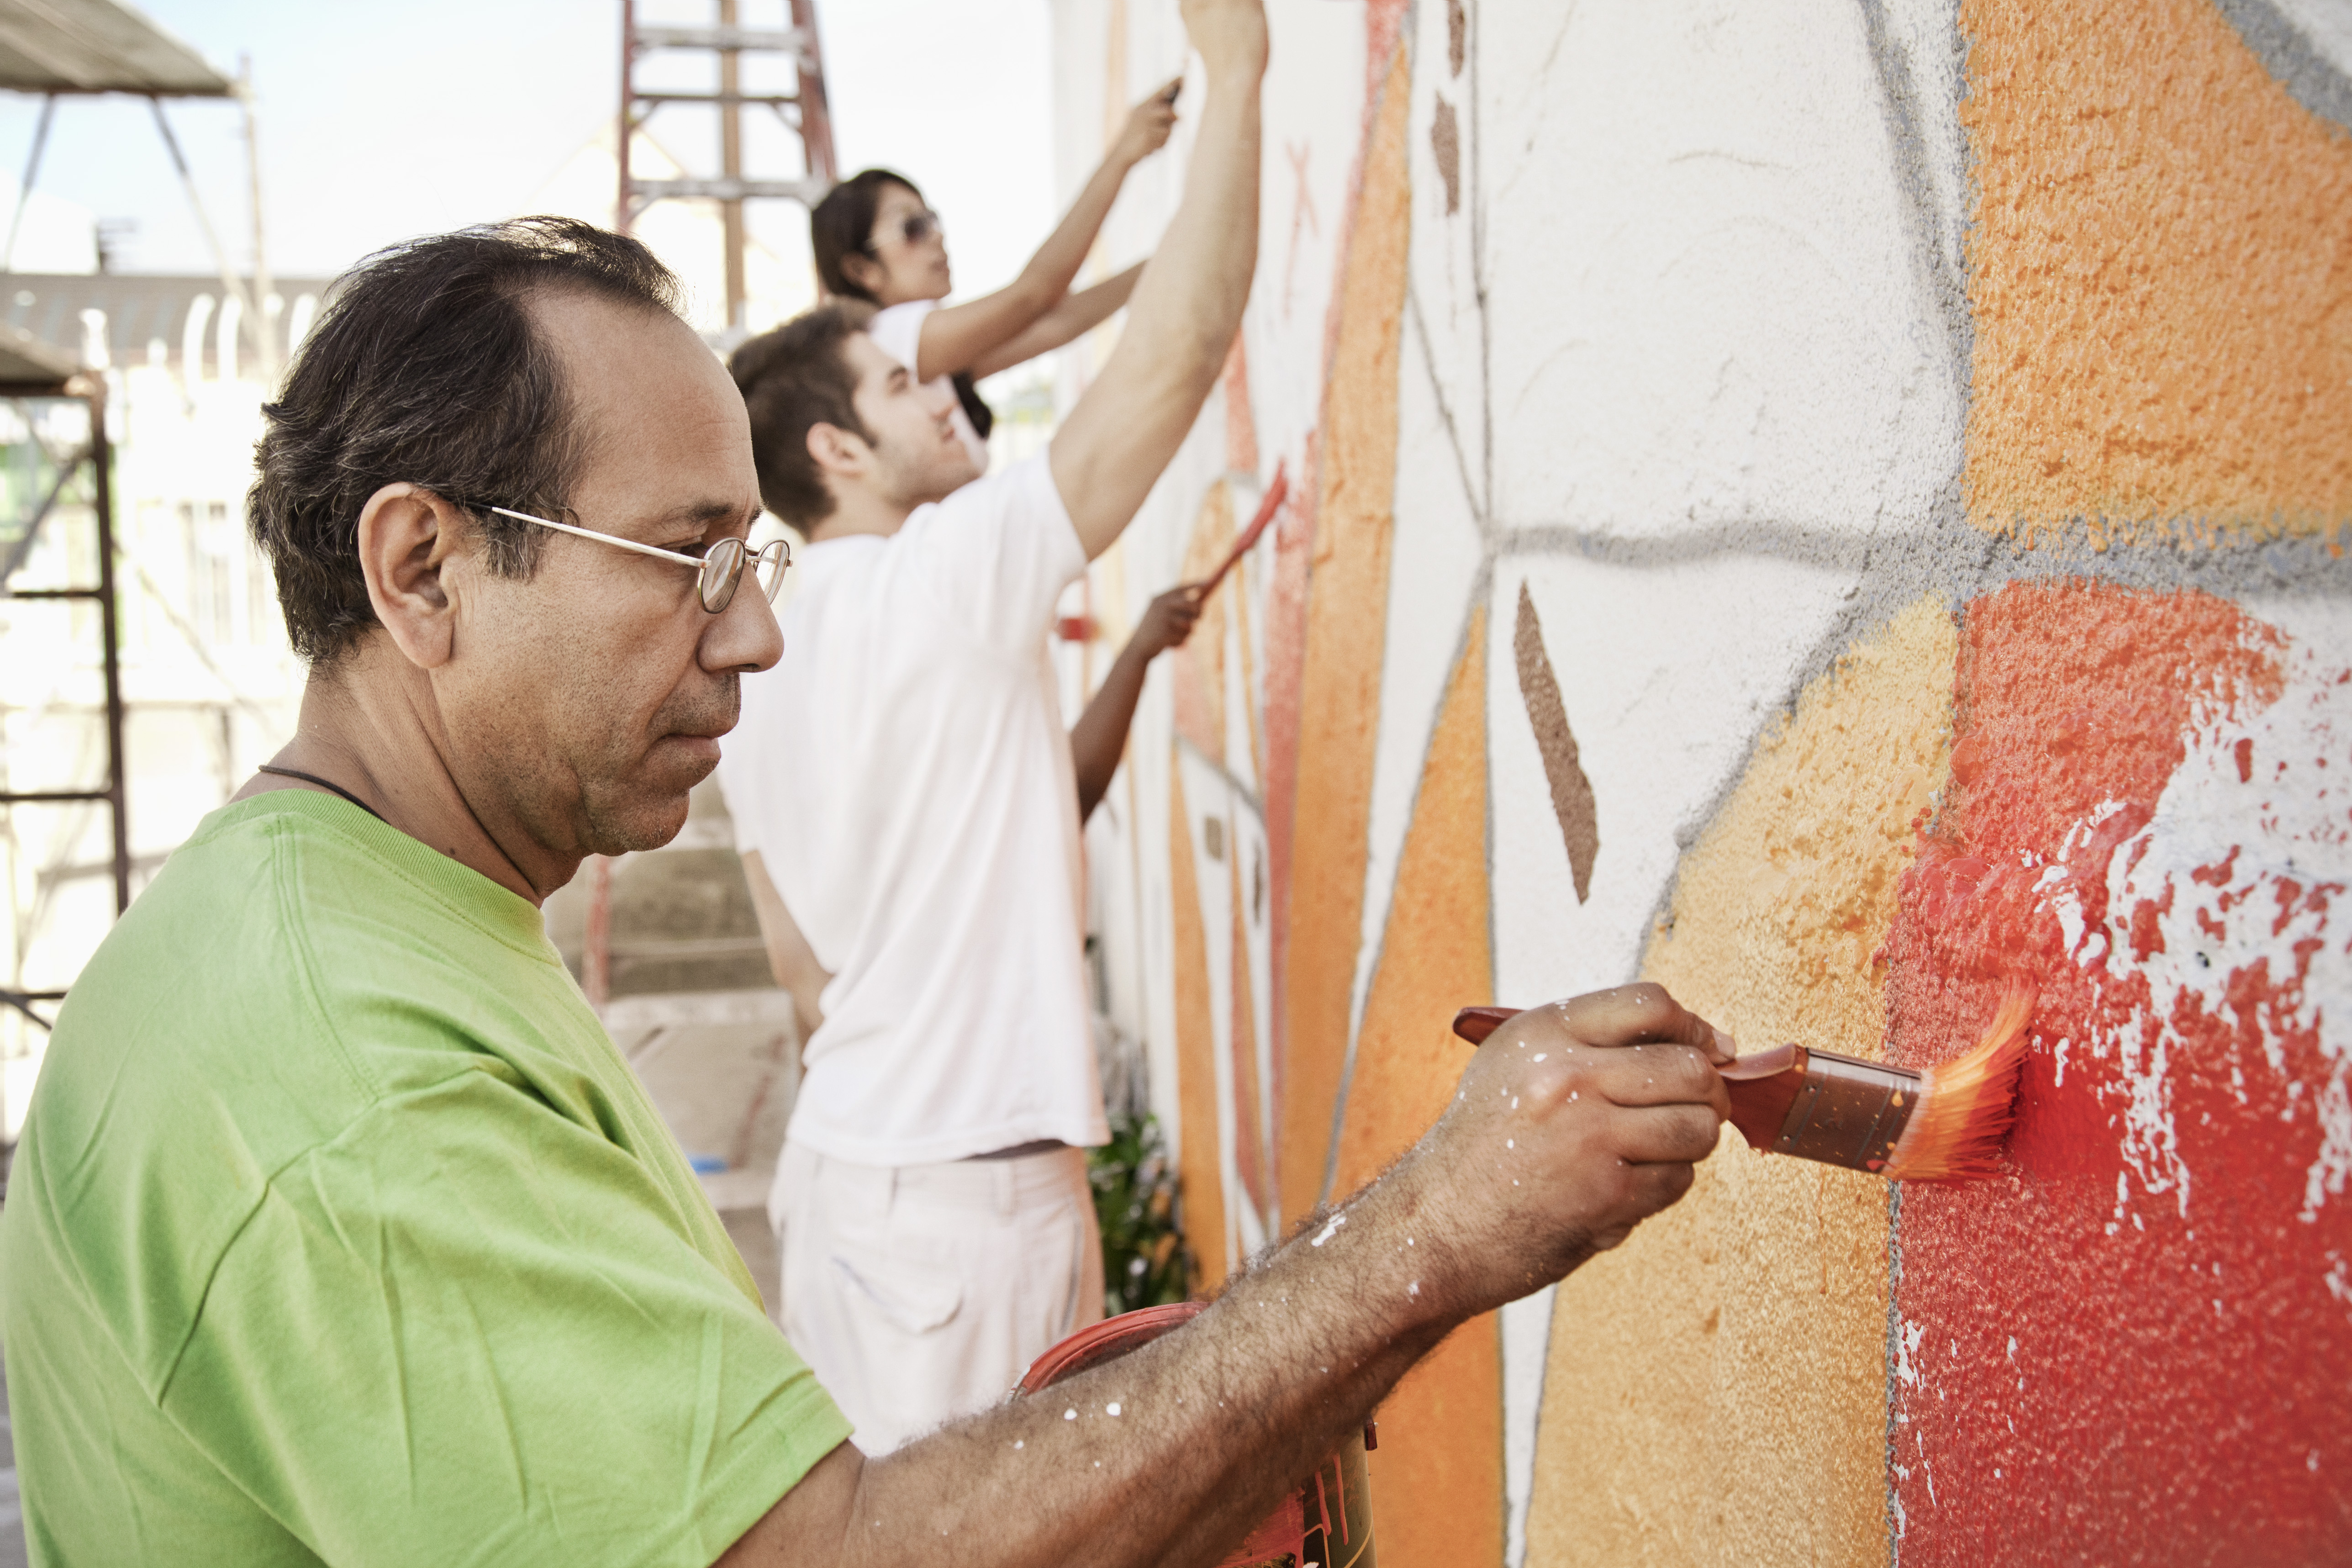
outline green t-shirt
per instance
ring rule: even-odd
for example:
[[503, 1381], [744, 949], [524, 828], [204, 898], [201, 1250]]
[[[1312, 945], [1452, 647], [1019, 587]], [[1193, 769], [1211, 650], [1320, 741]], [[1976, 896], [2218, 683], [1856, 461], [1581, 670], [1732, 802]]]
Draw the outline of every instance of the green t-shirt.
[[764, 1314], [757, 1290], [673, 1140], [548, 944], [532, 905], [339, 799], [287, 789], [233, 805], [206, 818], [99, 949], [59, 1016], [0, 1215], [0, 1325], [31, 1555], [35, 1565], [523, 1564], [709, 1564], [849, 1432], [848, 1425]]

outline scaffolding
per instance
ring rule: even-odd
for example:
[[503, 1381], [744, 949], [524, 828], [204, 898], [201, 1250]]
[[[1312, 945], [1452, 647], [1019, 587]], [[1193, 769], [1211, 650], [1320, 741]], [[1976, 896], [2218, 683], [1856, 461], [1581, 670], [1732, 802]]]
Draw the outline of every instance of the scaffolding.
[[[131, 868], [128, 828], [123, 737], [124, 720], [114, 565], [114, 526], [103, 380], [76, 371], [39, 342], [23, 336], [0, 347], [0, 404], [12, 409], [37, 463], [42, 453], [34, 405], [79, 404], [88, 423], [79, 445], [53, 462], [39, 500], [0, 543], [0, 597], [23, 602], [93, 603], [98, 609], [106, 748], [103, 786], [0, 791], [0, 809], [24, 805], [103, 805], [110, 817], [110, 865], [116, 914], [129, 907]], [[76, 479], [80, 478], [95, 535], [95, 582], [22, 588], [15, 584]], [[61, 1000], [65, 992], [0, 989], [0, 1000], [46, 1028], [50, 1021], [33, 1005]]]
[[[715, 25], [692, 26], [640, 23], [636, 0], [624, 0], [615, 227], [626, 234], [647, 205], [660, 200], [696, 199], [718, 202], [723, 220], [726, 319], [729, 331], [741, 334], [747, 327], [745, 202], [778, 198], [814, 206], [837, 178], [814, 0], [789, 0], [790, 26], [780, 29], [742, 26], [738, 0], [717, 0]], [[633, 134], [658, 110], [672, 105], [709, 105], [718, 115], [719, 166], [716, 175], [641, 180], [631, 173]], [[801, 142], [804, 173], [797, 177], [749, 178], [744, 170], [742, 109], [747, 105], [769, 110]], [[717, 57], [717, 86], [709, 91], [652, 89], [638, 85], [641, 58], [656, 51], [705, 52]], [[745, 92], [741, 66], [746, 54], [788, 57], [795, 66], [797, 86], [792, 92]]]
[[[19, 788], [15, 758], [0, 758], [0, 813], [14, 834], [16, 806], [104, 806], [108, 814], [114, 915], [129, 907], [133, 870], [129, 831], [113, 487], [105, 376], [26, 331], [0, 331], [0, 399], [15, 455], [5, 484], [17, 516], [0, 518], [0, 599], [94, 607], [105, 741], [103, 785], [74, 779], [48, 787]], [[185, 185], [230, 295], [246, 297], [200, 202], [161, 101], [165, 98], [243, 99], [252, 135], [250, 87], [229, 81], [187, 47], [118, 0], [0, 0], [0, 90], [42, 94], [44, 103], [0, 260], [0, 273], [8, 267], [60, 96], [122, 93], [148, 98], [167, 150]], [[68, 513], [86, 514], [95, 549], [82, 552], [88, 581], [19, 582], [39, 560], [45, 533], [54, 538], [68, 526]], [[0, 1002], [45, 1031], [52, 1021], [37, 1005], [62, 1000], [63, 990], [25, 990], [21, 978], [0, 989]], [[88, 621], [68, 616], [68, 640]], [[49, 552], [64, 562], [77, 553], [69, 549]], [[256, 336], [267, 337], [255, 310]]]

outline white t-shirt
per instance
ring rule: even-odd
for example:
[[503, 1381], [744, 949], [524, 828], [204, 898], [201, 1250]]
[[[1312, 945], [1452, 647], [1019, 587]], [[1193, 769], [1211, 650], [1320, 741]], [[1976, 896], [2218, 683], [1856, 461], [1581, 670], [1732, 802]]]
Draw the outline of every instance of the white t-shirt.
[[[881, 309], [869, 321], [866, 330], [870, 340], [913, 374], [917, 372], [919, 342], [923, 321], [941, 301], [923, 299]], [[982, 473], [989, 468], [989, 450], [959, 402], [952, 414], [954, 426]], [[939, 376], [926, 384], [951, 392], [949, 376]]]
[[878, 1166], [950, 1161], [1047, 1138], [1083, 1147], [1107, 1142], [1083, 965], [1083, 890], [1073, 762], [1045, 646], [1059, 592], [1086, 570], [1086, 557], [1042, 453], [915, 510], [894, 537], [849, 536], [814, 543], [795, 560], [796, 586], [781, 616], [785, 649], [775, 669], [743, 678], [741, 722], [724, 742], [719, 774], [742, 851], [756, 850], [819, 963], [832, 974], [787, 1136], [830, 1158]]

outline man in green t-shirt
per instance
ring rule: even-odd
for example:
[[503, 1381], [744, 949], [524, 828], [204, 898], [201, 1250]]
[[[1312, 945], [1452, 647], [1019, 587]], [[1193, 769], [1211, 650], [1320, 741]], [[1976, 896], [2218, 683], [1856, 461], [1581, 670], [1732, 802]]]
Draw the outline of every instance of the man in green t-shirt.
[[[590, 855], [654, 847], [673, 837], [736, 715], [738, 677], [775, 664], [781, 549], [746, 549], [760, 503], [745, 409], [719, 364], [675, 313], [676, 281], [635, 241], [546, 217], [419, 240], [371, 258], [345, 280], [269, 409], [250, 510], [310, 679], [296, 739], [174, 856], [88, 964], [60, 1015], [0, 1217], [0, 1321], [28, 1537], [35, 1564], [313, 1565], [1210, 1563], [1236, 1541], [1457, 1323], [1559, 1278], [1685, 1191], [1726, 1110], [1716, 1031], [1649, 986], [1523, 1014], [1473, 1057], [1455, 1105], [1393, 1170], [1244, 1273], [1200, 1317], [1138, 1352], [869, 1460], [762, 1307], [694, 1177], [544, 940], [536, 906]], [[1253, 267], [1264, 21], [1258, 0], [1185, 0], [1207, 83], [1183, 205], [1140, 286], [1120, 348], [1054, 446], [1055, 479], [1088, 517], [1131, 510], [1189, 426], [1223, 362]], [[873, 403], [859, 452], [938, 437], [918, 387]]]

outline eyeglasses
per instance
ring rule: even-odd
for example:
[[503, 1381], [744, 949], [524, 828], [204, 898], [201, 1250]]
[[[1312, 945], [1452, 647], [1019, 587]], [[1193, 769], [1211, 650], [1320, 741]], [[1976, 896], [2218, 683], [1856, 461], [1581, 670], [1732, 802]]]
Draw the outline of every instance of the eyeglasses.
[[698, 557], [573, 525], [494, 506], [486, 510], [504, 516], [694, 568], [698, 574], [698, 594], [703, 609], [711, 614], [724, 613], [731, 602], [748, 561], [762, 596], [772, 605], [792, 559], [789, 542], [779, 538], [754, 552], [741, 539], [730, 536], [720, 539]]

